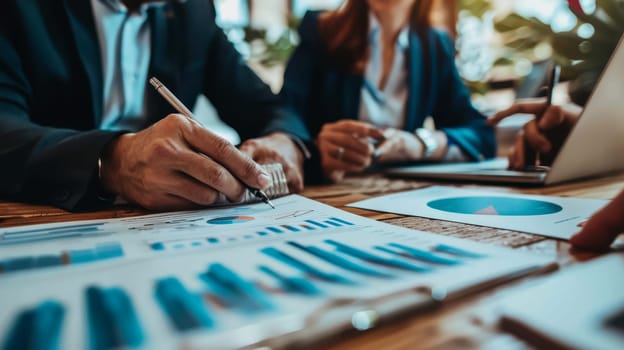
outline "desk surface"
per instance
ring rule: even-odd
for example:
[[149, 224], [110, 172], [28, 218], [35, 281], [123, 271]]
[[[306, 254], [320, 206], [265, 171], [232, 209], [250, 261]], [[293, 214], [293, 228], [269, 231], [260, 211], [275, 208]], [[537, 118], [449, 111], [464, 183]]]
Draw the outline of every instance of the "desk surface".
[[[518, 281], [453, 302], [425, 313], [408, 316], [360, 334], [346, 334], [314, 346], [325, 349], [418, 349], [493, 348], [526, 348], [525, 344], [512, 336], [501, 332], [496, 327], [494, 319], [488, 318], [487, 303], [503, 290], [523, 281]], [[307, 187], [302, 195], [359, 215], [401, 226], [526, 250], [555, 257], [564, 269], [571, 264], [595, 257], [596, 254], [572, 250], [568, 243], [538, 236], [485, 227], [377, 212], [345, 207], [348, 203], [387, 193], [423, 187], [433, 183], [391, 179], [375, 176], [349, 178], [340, 184]], [[146, 214], [146, 211], [130, 206], [117, 207], [113, 209], [89, 213], [70, 213], [54, 207], [0, 201], [0, 227], [64, 221], [122, 217]], [[490, 186], [493, 190], [523, 193], [604, 199], [611, 199], [624, 188], [624, 174], [615, 176], [541, 188], [525, 188]], [[474, 187], [474, 185], [463, 185], [463, 187]]]

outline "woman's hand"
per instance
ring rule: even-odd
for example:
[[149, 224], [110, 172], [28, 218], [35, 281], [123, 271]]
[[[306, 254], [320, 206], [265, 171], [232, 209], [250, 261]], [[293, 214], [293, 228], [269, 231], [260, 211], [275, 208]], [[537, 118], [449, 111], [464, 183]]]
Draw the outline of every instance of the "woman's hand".
[[333, 181], [340, 181], [346, 172], [360, 172], [369, 167], [372, 162], [372, 156], [375, 149], [370, 140], [380, 141], [384, 138], [383, 133], [377, 128], [370, 124], [353, 120], [342, 120], [325, 124], [319, 134], [317, 140], [317, 144], [320, 154], [321, 162], [325, 176]]
[[382, 163], [404, 161], [414, 161], [422, 159], [424, 155], [424, 149], [423, 144], [416, 135], [400, 129], [389, 128], [384, 130], [384, 140], [376, 149], [373, 154], [376, 163]]

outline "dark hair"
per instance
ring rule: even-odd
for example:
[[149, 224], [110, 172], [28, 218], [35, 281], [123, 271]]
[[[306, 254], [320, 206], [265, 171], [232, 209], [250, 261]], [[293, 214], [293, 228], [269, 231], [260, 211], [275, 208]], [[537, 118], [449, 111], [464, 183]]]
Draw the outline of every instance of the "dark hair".
[[[369, 7], [365, 0], [345, 0], [342, 6], [336, 10], [322, 14], [319, 18], [318, 30], [322, 39], [325, 43], [331, 60], [338, 65], [349, 71], [356, 73], [362, 73], [367, 59], [369, 16]], [[433, 0], [417, 0], [412, 9], [410, 25], [415, 29], [421, 31], [427, 28], [432, 24], [430, 18]]]

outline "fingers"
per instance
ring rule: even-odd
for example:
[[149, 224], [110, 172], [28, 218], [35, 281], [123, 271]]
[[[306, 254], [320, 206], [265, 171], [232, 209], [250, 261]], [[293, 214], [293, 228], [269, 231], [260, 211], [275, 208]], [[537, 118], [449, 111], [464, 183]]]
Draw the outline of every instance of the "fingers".
[[502, 120], [506, 118], [515, 114], [521, 113], [537, 115], [541, 115], [545, 110], [547, 106], [544, 102], [528, 102], [518, 102], [506, 109], [498, 112], [487, 120], [487, 125], [493, 126], [497, 124]]
[[383, 132], [378, 128], [370, 124], [359, 121], [353, 120], [342, 120], [337, 122], [325, 124], [322, 128], [327, 131], [332, 131], [351, 135], [355, 138], [363, 138], [370, 137], [375, 139], [380, 140], [384, 138]]
[[565, 119], [565, 114], [563, 110], [560, 106], [551, 106], [546, 109], [540, 118], [538, 125], [539, 129], [543, 130], [547, 130], [555, 128], [564, 123]]
[[624, 232], [624, 204], [624, 190], [610, 203], [591, 217], [583, 226], [580, 232], [570, 239], [571, 244], [578, 248], [599, 251], [608, 249], [620, 233]]
[[299, 192], [303, 190], [304, 184], [303, 163], [305, 158], [293, 141], [287, 135], [279, 133], [274, 133], [263, 137], [246, 141], [240, 146], [241, 151], [249, 156], [255, 161], [260, 164], [280, 163], [287, 180], [288, 187], [291, 192]]
[[252, 187], [263, 189], [270, 185], [270, 178], [260, 166], [250, 158], [242, 153], [229, 142], [206, 129], [197, 123], [190, 123], [190, 127], [184, 130], [184, 137], [191, 147], [198, 152], [206, 155], [229, 171], [235, 178]]
[[[176, 162], [174, 167], [196, 181], [198, 186], [201, 185], [217, 191], [223, 193], [229, 201], [234, 202], [240, 201], [244, 195], [246, 188], [226, 169], [216, 162], [205, 155], [193, 152], [181, 152], [176, 158]], [[206, 205], [214, 202], [217, 198], [212, 198], [212, 201], [203, 199], [213, 197], [204, 193], [199, 187], [195, 189], [199, 192], [189, 193], [191, 196], [181, 196], [198, 204], [202, 204]], [[196, 198], [195, 194], [201, 196]]]
[[508, 158], [509, 160], [509, 168], [513, 170], [521, 170], [525, 168], [526, 164], [526, 157], [525, 150], [526, 150], [524, 137], [524, 133], [522, 131], [516, 136], [516, 140], [512, 150]]
[[550, 142], [538, 127], [538, 123], [535, 122], [535, 119], [525, 124], [524, 128], [524, 138], [526, 139], [527, 143], [532, 150], [546, 153], [551, 151], [552, 147]]

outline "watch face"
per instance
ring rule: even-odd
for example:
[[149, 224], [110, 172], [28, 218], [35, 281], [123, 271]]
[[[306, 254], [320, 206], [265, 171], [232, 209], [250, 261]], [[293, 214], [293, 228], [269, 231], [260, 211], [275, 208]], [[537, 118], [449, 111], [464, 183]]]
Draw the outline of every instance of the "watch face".
[[439, 145], [434, 133], [431, 130], [423, 128], [419, 128], [415, 130], [416, 136], [421, 140], [424, 146], [424, 158], [428, 158], [438, 149]]

